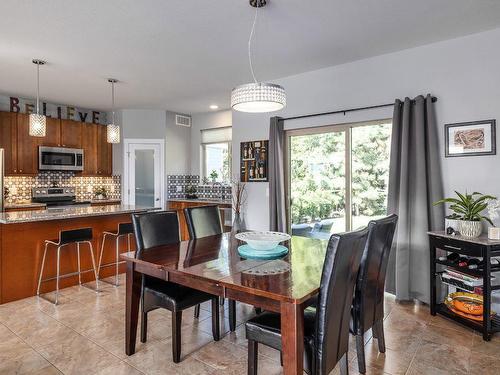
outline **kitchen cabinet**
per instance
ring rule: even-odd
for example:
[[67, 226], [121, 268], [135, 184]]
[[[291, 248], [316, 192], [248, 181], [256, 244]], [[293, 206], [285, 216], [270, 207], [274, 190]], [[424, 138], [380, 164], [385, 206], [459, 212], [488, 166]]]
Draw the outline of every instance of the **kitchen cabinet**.
[[29, 135], [29, 114], [0, 111], [0, 148], [5, 149], [5, 175], [36, 175], [38, 171], [38, 146], [78, 148], [84, 149], [84, 172], [76, 174], [83, 176], [112, 176], [112, 145], [107, 143], [106, 134], [106, 126], [98, 124], [84, 123], [71, 120], [63, 120], [55, 118], [47, 117], [46, 122], [46, 137], [33, 137]]
[[87, 176], [97, 176], [97, 163], [98, 155], [97, 142], [98, 128], [102, 125], [92, 124], [85, 124], [85, 126], [82, 126], [82, 140], [81, 147], [84, 151], [84, 170], [80, 175]]
[[102, 125], [98, 125], [97, 138], [97, 174], [100, 176], [112, 176], [112, 144], [107, 142], [107, 127]]
[[61, 147], [76, 148], [81, 148], [82, 142], [82, 127], [88, 125], [83, 123], [71, 120], [61, 120]]
[[38, 173], [38, 146], [41, 138], [29, 136], [29, 114], [17, 113], [17, 170], [16, 174], [29, 175], [34, 175]]
[[58, 147], [60, 146], [60, 139], [61, 133], [60, 124], [60, 120], [55, 118], [47, 117], [46, 120], [46, 136], [43, 138], [39, 138], [39, 145], [45, 146]]
[[17, 125], [16, 123], [17, 119], [15, 113], [7, 112], [0, 112], [0, 148], [4, 148], [4, 155], [5, 161], [4, 166], [6, 175], [11, 175], [17, 173], [17, 144], [16, 140], [17, 136]]
[[[228, 203], [218, 203], [214, 201], [192, 200], [194, 201], [181, 200], [177, 200], [173, 199], [168, 201], [166, 209], [176, 211], [178, 215], [180, 231], [181, 240], [189, 240], [189, 233], [184, 213], [184, 209], [190, 207], [194, 207], [210, 205], [216, 204], [219, 206], [221, 217], [221, 221], [224, 226], [224, 213], [223, 208], [232, 208], [232, 205]], [[223, 231], [226, 232], [231, 231], [231, 227], [223, 226]]]

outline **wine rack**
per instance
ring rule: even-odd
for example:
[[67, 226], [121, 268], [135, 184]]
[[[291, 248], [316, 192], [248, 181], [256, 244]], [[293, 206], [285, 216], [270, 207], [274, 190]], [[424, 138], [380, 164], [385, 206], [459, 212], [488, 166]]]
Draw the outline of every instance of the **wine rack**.
[[259, 141], [255, 141], [241, 142], [240, 147], [240, 175], [241, 182], [268, 182], [268, 150], [269, 140], [261, 140]]

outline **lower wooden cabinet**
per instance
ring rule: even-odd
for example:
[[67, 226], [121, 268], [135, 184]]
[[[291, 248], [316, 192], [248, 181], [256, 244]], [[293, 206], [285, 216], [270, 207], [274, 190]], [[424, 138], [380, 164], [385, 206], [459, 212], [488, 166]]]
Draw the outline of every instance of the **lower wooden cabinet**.
[[[167, 206], [167, 210], [175, 210], [178, 214], [180, 230], [181, 240], [189, 240], [189, 233], [184, 213], [184, 209], [190, 207], [204, 206], [209, 205], [213, 205], [214, 203], [203, 202], [197, 201], [177, 201], [168, 201]], [[225, 208], [231, 208], [231, 205], [225, 204], [221, 204], [219, 205], [221, 216], [221, 220], [224, 224], [224, 217], [222, 209]], [[231, 230], [231, 228], [223, 227], [225, 232]]]

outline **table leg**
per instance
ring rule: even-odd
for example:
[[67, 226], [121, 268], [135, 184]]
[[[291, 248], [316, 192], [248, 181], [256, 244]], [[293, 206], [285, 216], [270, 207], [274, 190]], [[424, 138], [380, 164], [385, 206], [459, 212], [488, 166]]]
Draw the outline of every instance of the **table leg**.
[[135, 271], [135, 264], [132, 262], [128, 262], [126, 267], [126, 317], [125, 321], [126, 337], [125, 351], [127, 355], [133, 355], [135, 352], [139, 307], [141, 292], [141, 274]]
[[304, 310], [302, 306], [290, 303], [282, 302], [281, 305], [281, 328], [283, 356], [284, 372], [285, 375], [303, 375], [304, 334]]

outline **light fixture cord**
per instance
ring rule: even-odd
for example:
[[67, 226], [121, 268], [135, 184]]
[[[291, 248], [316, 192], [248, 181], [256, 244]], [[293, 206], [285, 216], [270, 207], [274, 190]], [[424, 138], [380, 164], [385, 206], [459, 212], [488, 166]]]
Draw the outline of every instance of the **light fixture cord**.
[[37, 92], [36, 107], [36, 111], [39, 116], [39, 69], [40, 65], [41, 64], [37, 63]]
[[259, 7], [257, 4], [251, 31], [248, 42], [248, 54], [250, 70], [255, 83], [259, 83], [258, 82], [254, 73], [253, 64], [252, 66], [251, 48], [251, 44], [254, 33], [255, 28], [257, 19], [257, 16]]
[[115, 119], [114, 102], [115, 104], [114, 95], [114, 81], [111, 82], [112, 86], [112, 120], [113, 126], [115, 123]]

